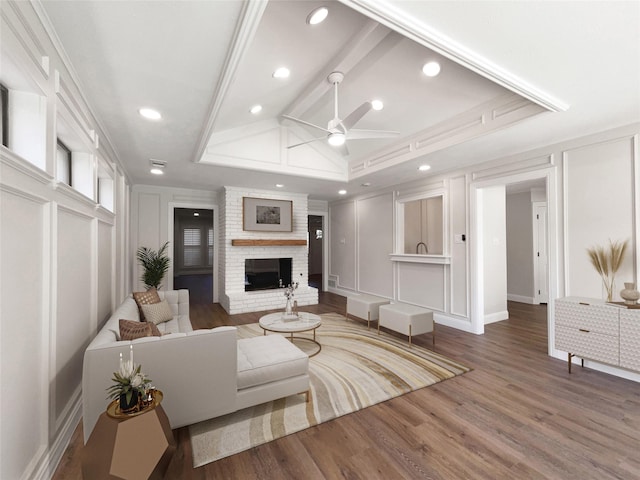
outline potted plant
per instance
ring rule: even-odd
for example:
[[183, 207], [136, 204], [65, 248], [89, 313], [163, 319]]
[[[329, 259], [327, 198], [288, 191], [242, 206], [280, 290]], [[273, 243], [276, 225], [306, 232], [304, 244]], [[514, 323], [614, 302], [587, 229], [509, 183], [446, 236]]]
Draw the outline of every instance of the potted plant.
[[168, 241], [157, 251], [155, 251], [146, 247], [140, 247], [137, 252], [137, 258], [144, 270], [141, 280], [147, 289], [154, 288], [158, 289], [170, 265], [170, 260], [166, 253], [169, 243]]
[[130, 412], [135, 410], [139, 402], [139, 395], [145, 397], [147, 389], [151, 381], [145, 374], [141, 372], [141, 365], [135, 365], [132, 360], [123, 361], [121, 354], [120, 359], [120, 366], [118, 371], [114, 372], [112, 380], [114, 383], [108, 388], [109, 398], [113, 400], [118, 398], [120, 405], [121, 412]]

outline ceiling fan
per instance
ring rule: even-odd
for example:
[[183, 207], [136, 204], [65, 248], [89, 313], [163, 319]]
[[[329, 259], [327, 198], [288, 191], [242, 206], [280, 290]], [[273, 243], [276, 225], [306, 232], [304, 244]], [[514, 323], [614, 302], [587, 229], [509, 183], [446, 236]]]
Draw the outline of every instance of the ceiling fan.
[[340, 148], [343, 155], [349, 154], [345, 144], [346, 140], [372, 139], [375, 138], [396, 138], [400, 133], [395, 131], [377, 130], [351, 129], [366, 113], [373, 108], [372, 103], [368, 101], [362, 104], [342, 120], [339, 116], [338, 109], [338, 85], [344, 80], [344, 73], [336, 71], [328, 75], [327, 81], [334, 85], [334, 118], [328, 121], [327, 128], [322, 127], [300, 119], [286, 115], [282, 115], [283, 118], [305, 125], [321, 130], [326, 133], [326, 135], [286, 147], [289, 149], [317, 141], [326, 139], [330, 145]]

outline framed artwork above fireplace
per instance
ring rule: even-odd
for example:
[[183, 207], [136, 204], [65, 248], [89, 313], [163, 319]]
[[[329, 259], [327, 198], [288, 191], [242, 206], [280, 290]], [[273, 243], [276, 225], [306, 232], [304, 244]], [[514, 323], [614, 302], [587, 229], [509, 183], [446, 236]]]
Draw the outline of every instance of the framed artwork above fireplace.
[[292, 232], [292, 201], [267, 199], [248, 197], [243, 197], [243, 230], [248, 231], [279, 232]]

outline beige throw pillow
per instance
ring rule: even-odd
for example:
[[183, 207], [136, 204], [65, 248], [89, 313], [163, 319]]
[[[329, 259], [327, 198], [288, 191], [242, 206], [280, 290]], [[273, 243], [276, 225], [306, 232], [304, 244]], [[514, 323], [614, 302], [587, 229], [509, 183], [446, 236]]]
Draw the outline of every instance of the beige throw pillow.
[[145, 322], [151, 322], [157, 325], [157, 324], [165, 322], [173, 319], [173, 312], [170, 306], [166, 300], [154, 304], [146, 305], [143, 304], [141, 307], [143, 311], [145, 318]]

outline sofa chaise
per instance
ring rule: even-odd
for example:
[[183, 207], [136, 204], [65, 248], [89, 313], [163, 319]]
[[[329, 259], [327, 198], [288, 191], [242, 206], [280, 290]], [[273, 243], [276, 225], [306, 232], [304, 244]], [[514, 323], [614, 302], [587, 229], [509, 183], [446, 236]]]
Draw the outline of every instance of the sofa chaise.
[[193, 330], [190, 322], [188, 290], [158, 291], [161, 298], [171, 306], [174, 316], [171, 320], [157, 325], [163, 336], [151, 336], [129, 341], [120, 340], [119, 319], [139, 320], [139, 309], [131, 295], [116, 309], [86, 349], [84, 356], [82, 385], [84, 439], [86, 443], [99, 417], [105, 410], [109, 402], [106, 389], [110, 386], [113, 374], [119, 367], [120, 352], [127, 359], [132, 344], [135, 364], [142, 364], [142, 371], [150, 377], [154, 386], [164, 393], [163, 406], [173, 429], [233, 412], [247, 407], [301, 393], [309, 393], [308, 356], [281, 335], [271, 335], [237, 340], [237, 328], [228, 326], [202, 330]]

